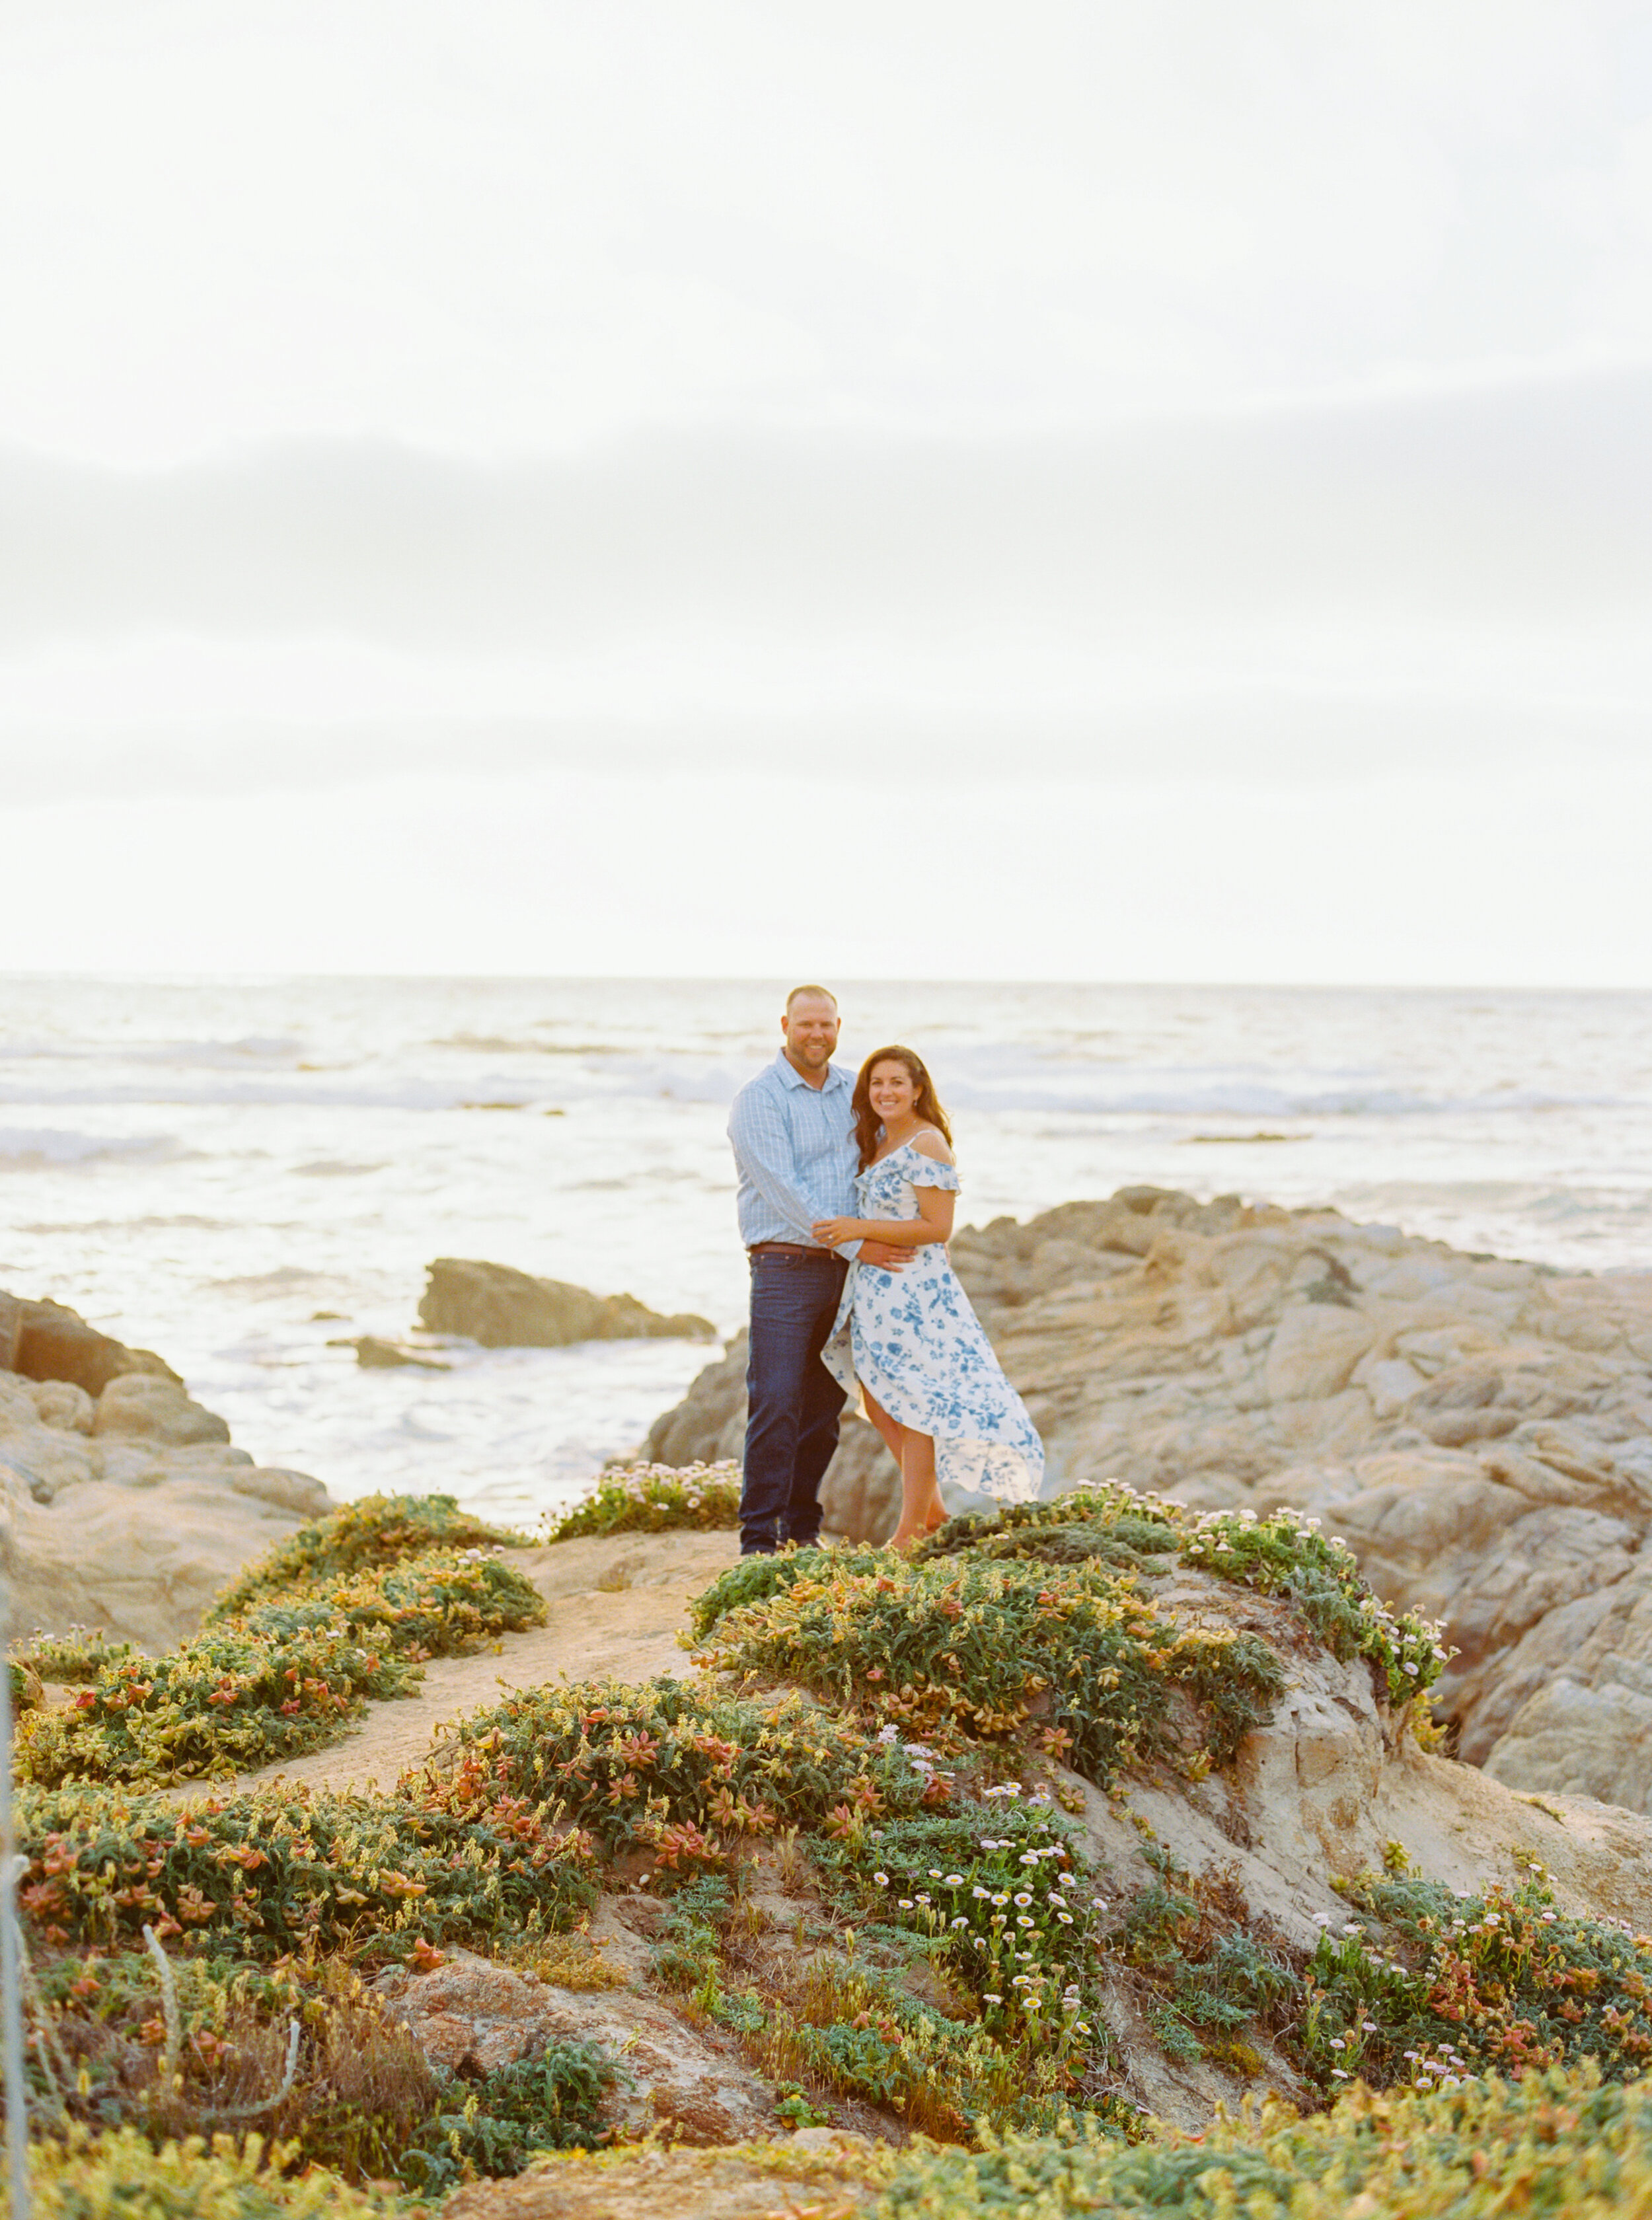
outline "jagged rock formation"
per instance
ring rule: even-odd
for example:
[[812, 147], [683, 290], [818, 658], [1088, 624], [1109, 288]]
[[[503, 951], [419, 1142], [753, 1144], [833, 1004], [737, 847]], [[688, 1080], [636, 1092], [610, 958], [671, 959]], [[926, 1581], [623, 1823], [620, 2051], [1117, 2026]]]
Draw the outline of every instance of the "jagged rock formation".
[[428, 1331], [465, 1337], [486, 1347], [557, 1347], [589, 1340], [642, 1338], [712, 1339], [715, 1331], [709, 1321], [693, 1314], [660, 1315], [628, 1294], [602, 1297], [571, 1284], [539, 1277], [484, 1261], [440, 1258], [427, 1267], [428, 1284], [418, 1306], [421, 1324]]
[[177, 1375], [157, 1356], [125, 1349], [57, 1303], [25, 1303], [0, 1294], [0, 1351], [16, 1361], [0, 1372], [0, 1566], [8, 1581], [13, 1631], [89, 1625], [149, 1650], [165, 1649], [195, 1629], [206, 1606], [246, 1560], [331, 1504], [323, 1484], [300, 1472], [257, 1466], [247, 1451], [233, 1447], [227, 1422], [191, 1399]]
[[[1333, 1211], [1294, 1212], [1140, 1188], [958, 1234], [953, 1261], [1050, 1451], [1050, 1488], [1114, 1476], [1199, 1508], [1286, 1504], [1320, 1517], [1354, 1546], [1366, 1576], [1386, 1600], [1443, 1618], [1459, 1653], [1440, 1688], [1440, 1710], [1457, 1723], [1462, 1754], [1517, 1787], [1582, 1793], [1652, 1810], [1652, 1569], [1640, 1556], [1652, 1512], [1652, 1274], [1565, 1275], [1348, 1221]], [[738, 1344], [651, 1432], [649, 1454], [678, 1460], [739, 1454], [744, 1423], [744, 1348]], [[869, 1427], [850, 1425], [824, 1489], [829, 1524], [856, 1537], [886, 1533], [894, 1517], [895, 1469]]]

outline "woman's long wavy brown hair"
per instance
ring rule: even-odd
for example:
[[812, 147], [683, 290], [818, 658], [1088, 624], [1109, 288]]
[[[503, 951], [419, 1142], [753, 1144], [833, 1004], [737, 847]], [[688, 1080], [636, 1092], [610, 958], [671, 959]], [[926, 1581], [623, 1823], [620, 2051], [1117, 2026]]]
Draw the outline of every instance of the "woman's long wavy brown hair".
[[878, 1063], [893, 1059], [905, 1065], [915, 1088], [914, 1114], [937, 1128], [951, 1145], [952, 1136], [947, 1118], [936, 1094], [932, 1081], [921, 1058], [911, 1049], [900, 1045], [888, 1045], [874, 1051], [863, 1063], [856, 1082], [851, 1101], [861, 1169], [864, 1169], [875, 1157], [883, 1128], [871, 1104], [870, 1089], [872, 1074]]

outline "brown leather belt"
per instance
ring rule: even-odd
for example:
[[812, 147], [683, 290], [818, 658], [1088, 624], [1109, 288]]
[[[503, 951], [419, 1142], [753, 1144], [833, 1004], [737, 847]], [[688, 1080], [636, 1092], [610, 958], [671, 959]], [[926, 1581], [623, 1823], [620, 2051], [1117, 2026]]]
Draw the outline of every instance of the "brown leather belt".
[[834, 1250], [827, 1248], [776, 1241], [753, 1244], [747, 1252], [749, 1256], [775, 1255], [838, 1261]]

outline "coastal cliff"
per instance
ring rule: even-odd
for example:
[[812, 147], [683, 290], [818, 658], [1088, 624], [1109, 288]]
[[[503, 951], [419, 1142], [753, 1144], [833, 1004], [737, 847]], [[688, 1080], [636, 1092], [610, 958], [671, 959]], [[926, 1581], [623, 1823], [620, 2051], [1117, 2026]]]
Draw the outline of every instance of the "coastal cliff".
[[[38, 2208], [53, 2220], [115, 2208], [366, 2220], [386, 2187], [472, 2220], [605, 2220], [658, 2211], [758, 2220], [782, 2201], [840, 2216], [957, 2215], [1171, 2209], [1217, 2220], [1236, 2171], [1309, 2220], [1356, 2209], [1376, 2220], [1446, 2209], [1476, 2220], [1540, 2153], [1548, 2210], [1579, 2210], [1607, 2137], [1621, 2183], [1652, 2182], [1652, 2111], [1635, 2096], [1652, 2028], [1651, 1820], [1580, 1798], [1530, 1799], [1420, 1745], [1443, 1649], [1424, 1621], [1384, 1608], [1342, 1546], [1289, 1515], [1194, 1514], [1116, 1485], [946, 1526], [907, 1559], [857, 1547], [739, 1561], [732, 1471], [613, 1473], [543, 1545], [489, 1532], [446, 1498], [371, 1498], [302, 1527], [220, 1596], [200, 1637], [158, 1659], [41, 1657], [79, 1683], [23, 1715], [17, 1812], [38, 2100], [89, 2131], [36, 2144]], [[152, 2152], [151, 2139], [217, 2133], [255, 2115], [282, 2150], [267, 2178], [233, 2141]], [[1391, 2203], [1376, 2162], [1393, 2141], [1406, 2160]]]

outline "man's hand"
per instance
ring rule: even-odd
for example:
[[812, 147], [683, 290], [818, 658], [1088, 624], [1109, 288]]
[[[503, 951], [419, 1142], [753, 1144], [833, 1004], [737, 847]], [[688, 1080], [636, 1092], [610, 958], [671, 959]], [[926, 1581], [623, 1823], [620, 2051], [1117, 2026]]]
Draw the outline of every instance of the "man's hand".
[[863, 1222], [851, 1217], [835, 1217], [815, 1221], [811, 1227], [814, 1238], [824, 1245], [834, 1248], [859, 1237]]
[[862, 1242], [858, 1260], [861, 1263], [888, 1271], [895, 1272], [904, 1269], [912, 1259], [913, 1251], [907, 1248], [871, 1239], [865, 1239]]

